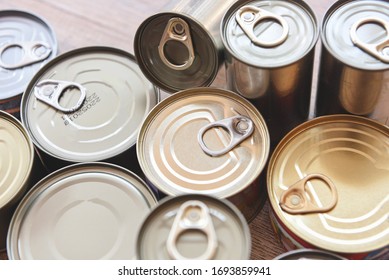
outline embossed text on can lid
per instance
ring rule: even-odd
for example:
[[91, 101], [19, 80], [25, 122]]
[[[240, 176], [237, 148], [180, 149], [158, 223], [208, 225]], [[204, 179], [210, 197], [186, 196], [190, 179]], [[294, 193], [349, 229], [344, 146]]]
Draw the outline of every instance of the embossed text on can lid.
[[161, 202], [148, 216], [142, 226], [139, 232], [137, 242], [137, 255], [139, 259], [158, 259], [162, 260], [175, 259], [249, 259], [251, 250], [251, 241], [250, 232], [246, 221], [242, 215], [233, 204], [227, 201], [204, 195], [182, 195], [175, 197], [170, 197]]
[[[57, 158], [71, 162], [82, 162], [103, 160], [118, 155], [135, 145], [140, 125], [147, 114], [157, 102], [157, 98], [154, 86], [144, 77], [132, 56], [128, 53], [117, 49], [105, 47], [88, 47], [74, 50], [59, 56], [46, 65], [34, 77], [23, 96], [21, 107], [21, 117], [34, 142], [40, 149]], [[42, 100], [37, 98], [37, 94], [47, 98]]]
[[151, 209], [157, 204], [156, 199], [145, 183], [135, 175], [127, 170], [111, 164], [101, 163], [82, 163], [69, 166], [52, 173], [43, 179], [27, 194], [18, 207], [11, 222], [7, 243], [7, 249], [10, 259], [135, 259], [136, 232]]
[[[267, 185], [271, 205], [278, 220], [290, 231], [300, 239], [318, 248], [342, 254], [368, 253], [389, 247], [388, 215], [389, 211], [388, 197], [389, 193], [387, 185], [389, 178], [389, 128], [379, 123], [366, 118], [346, 115], [334, 115], [314, 119], [299, 126], [286, 135], [274, 151], [268, 166]], [[313, 213], [308, 212], [290, 213], [283, 209], [281, 197], [285, 195], [290, 206], [296, 209], [304, 209], [308, 202], [316, 206], [318, 211]], [[314, 176], [304, 183], [304, 192], [291, 192], [291, 187], [308, 176]], [[334, 190], [328, 186], [332, 183], [337, 194], [337, 198], [333, 207], [327, 207], [332, 203]], [[319, 178], [311, 174], [323, 174]]]

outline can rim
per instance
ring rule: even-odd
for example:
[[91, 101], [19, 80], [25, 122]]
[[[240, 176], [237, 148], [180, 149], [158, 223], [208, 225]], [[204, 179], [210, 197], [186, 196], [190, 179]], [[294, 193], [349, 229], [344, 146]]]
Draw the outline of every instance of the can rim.
[[276, 260], [281, 260], [287, 257], [294, 256], [298, 256], [298, 255], [307, 253], [308, 254], [314, 254], [318, 256], [325, 256], [334, 258], [334, 260], [345, 260], [347, 259], [343, 257], [338, 255], [331, 252], [315, 249], [301, 248], [303, 249], [298, 249], [283, 253], [275, 258], [273, 259]]

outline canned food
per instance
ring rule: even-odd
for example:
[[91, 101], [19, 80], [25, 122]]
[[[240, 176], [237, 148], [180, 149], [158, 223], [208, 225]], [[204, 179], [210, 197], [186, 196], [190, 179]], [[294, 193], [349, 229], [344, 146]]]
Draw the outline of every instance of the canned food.
[[285, 247], [290, 250], [303, 247], [308, 248], [315, 248], [335, 253], [351, 259], [373, 259], [385, 257], [389, 249], [388, 215], [389, 211], [387, 200], [389, 193], [387, 186], [389, 179], [388, 161], [389, 157], [389, 127], [363, 117], [347, 115], [333, 115], [317, 118], [300, 125], [286, 135], [275, 150], [268, 165], [267, 184], [272, 213], [271, 217], [279, 235], [284, 236], [284, 240], [289, 240]]
[[137, 163], [135, 145], [139, 128], [146, 115], [157, 102], [157, 94], [152, 84], [145, 78], [131, 55], [127, 52], [112, 48], [104, 47], [86, 47], [62, 54], [43, 67], [34, 77], [29, 84], [23, 97], [21, 107], [22, 121], [30, 134], [34, 143], [42, 153], [46, 163], [52, 169], [62, 167], [70, 163], [96, 161], [104, 161], [111, 162], [136, 170]]
[[137, 245], [137, 255], [139, 259], [167, 260], [210, 259], [216, 260], [227, 259], [249, 259], [251, 250], [251, 238], [249, 228], [245, 219], [235, 206], [228, 201], [209, 196], [201, 195], [189, 195], [169, 197], [164, 200], [148, 215], [141, 228], [138, 234]]
[[332, 253], [324, 251], [311, 249], [297, 249], [299, 250], [295, 250], [287, 252], [276, 257], [275, 260], [344, 260], [346, 259], [342, 257]]
[[314, 55], [314, 50], [319, 33], [316, 15], [304, 1], [285, 1], [281, 0], [269, 1], [253, 1], [241, 0], [232, 5], [222, 19], [221, 28], [221, 35], [225, 47], [227, 87], [248, 99], [255, 105], [264, 117], [269, 128], [272, 145], [276, 144], [287, 132], [297, 125], [307, 120], [309, 116], [309, 107], [311, 92]]
[[0, 86], [0, 109], [9, 113], [20, 119], [20, 108], [21, 96], [30, 80], [37, 71], [46, 63], [57, 55], [57, 43], [55, 34], [53, 30], [45, 20], [37, 15], [28, 12], [17, 10], [2, 10], [0, 13], [0, 78], [1, 82]]
[[144, 181], [128, 170], [108, 163], [82, 163], [69, 166], [50, 174], [36, 184], [19, 205], [12, 219], [7, 240], [7, 250], [10, 259], [135, 259], [136, 233], [150, 209], [156, 205], [157, 200]]
[[350, 114], [369, 117], [389, 126], [389, 99], [388, 95], [389, 89], [389, 1], [369, 0], [348, 1], [342, 0], [332, 5], [325, 15], [321, 26], [322, 51], [316, 105], [316, 112], [318, 116], [330, 114]]
[[214, 80], [223, 61], [223, 46], [219, 30], [220, 22], [224, 12], [234, 1], [230, 0], [199, 1], [195, 0], [174, 0], [164, 7], [162, 12], [147, 18], [137, 29], [134, 40], [134, 52], [141, 69], [147, 78], [160, 88], [170, 93], [185, 89], [196, 87], [209, 86]]
[[261, 175], [269, 156], [269, 137], [266, 125], [261, 115], [253, 105], [243, 98], [229, 91], [213, 88], [194, 88], [179, 92], [166, 98], [151, 111], [142, 125], [137, 142], [137, 153], [140, 165], [148, 181], [163, 193], [175, 196], [182, 194], [200, 194], [211, 195], [221, 198], [227, 198], [235, 204], [249, 221], [255, 217], [266, 198], [265, 189], [260, 185]]

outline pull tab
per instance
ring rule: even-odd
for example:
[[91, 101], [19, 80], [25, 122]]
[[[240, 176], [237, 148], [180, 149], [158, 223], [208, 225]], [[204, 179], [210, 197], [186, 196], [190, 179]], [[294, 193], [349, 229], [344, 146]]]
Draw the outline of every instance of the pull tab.
[[[328, 212], [334, 208], [337, 202], [338, 198], [337, 192], [335, 187], [331, 180], [327, 177], [321, 174], [310, 174], [297, 182], [291, 186], [286, 190], [282, 194], [280, 200], [280, 205], [282, 209], [286, 212], [290, 214], [323, 213]], [[314, 204], [313, 204], [309, 190], [307, 188], [307, 182], [314, 179], [317, 179], [325, 183], [331, 192], [332, 198], [331, 202], [325, 207], [320, 207]]]
[[[159, 54], [162, 61], [169, 67], [174, 70], [184, 70], [190, 67], [193, 63], [195, 57], [194, 52], [193, 45], [190, 33], [189, 25], [185, 21], [180, 18], [171, 18], [168, 22], [166, 26], [158, 47]], [[173, 62], [166, 57], [165, 52], [165, 45], [168, 43], [166, 42], [171, 41], [176, 41], [184, 45], [188, 52], [188, 58], [182, 63], [177, 62]], [[177, 52], [177, 50], [174, 51]]]
[[[389, 23], [383, 19], [375, 18], [364, 18], [354, 23], [350, 30], [350, 36], [353, 43], [362, 50], [376, 58], [385, 63], [389, 63]], [[367, 23], [377, 23], [385, 28], [386, 32], [386, 38], [376, 44], [372, 43], [371, 44], [361, 41], [357, 35], [357, 29]]]
[[167, 250], [171, 258], [178, 260], [188, 259], [179, 253], [176, 245], [179, 237], [182, 233], [188, 230], [197, 230], [203, 232], [207, 237], [207, 247], [204, 253], [200, 256], [195, 258], [200, 260], [211, 259], [214, 257], [217, 247], [217, 238], [208, 207], [203, 202], [195, 200], [184, 202], [179, 209], [175, 218], [167, 240]]
[[[279, 45], [283, 43], [287, 39], [289, 28], [287, 21], [281, 16], [270, 12], [263, 9], [258, 8], [254, 6], [249, 5], [241, 8], [237, 11], [235, 18], [239, 25], [254, 44], [261, 47], [274, 47]], [[258, 39], [254, 32], [254, 29], [257, 24], [264, 19], [271, 19], [276, 21], [280, 23], [283, 29], [281, 36], [277, 39], [273, 41], [262, 41]]]
[[[75, 111], [79, 109], [83, 104], [85, 100], [86, 96], [86, 89], [81, 84], [73, 82], [62, 81], [46, 79], [41, 81], [35, 86], [34, 91], [35, 97], [39, 100], [65, 113], [70, 113]], [[59, 103], [60, 98], [65, 92], [68, 88], [78, 88], [81, 94], [79, 99], [75, 105], [70, 108], [66, 108], [62, 107]]]
[[[5, 45], [0, 48], [0, 67], [11, 70], [23, 67], [34, 63], [39, 62], [45, 59], [49, 56], [52, 51], [51, 46], [44, 42], [35, 41], [31, 42], [18, 42], [10, 43]], [[18, 47], [22, 49], [23, 53], [22, 59], [18, 62], [14, 64], [7, 64], [3, 61], [2, 57], [5, 50], [6, 50], [12, 47]]]
[[[254, 130], [254, 126], [252, 120], [247, 117], [243, 116], [235, 116], [214, 122], [207, 125], [200, 129], [198, 133], [198, 140], [201, 147], [204, 152], [209, 155], [213, 157], [224, 155], [230, 151], [239, 144], [246, 139], [252, 134]], [[209, 129], [217, 127], [221, 127], [226, 129], [229, 133], [231, 137], [231, 141], [227, 147], [221, 150], [217, 151], [210, 150], [206, 145], [204, 141], [204, 135]]]

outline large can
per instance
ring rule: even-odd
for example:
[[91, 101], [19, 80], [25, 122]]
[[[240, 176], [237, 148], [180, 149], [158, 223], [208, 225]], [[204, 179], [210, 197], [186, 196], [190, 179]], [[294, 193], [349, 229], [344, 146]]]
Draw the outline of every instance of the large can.
[[286, 135], [275, 149], [268, 166], [267, 184], [271, 210], [271, 221], [285, 247], [289, 250], [300, 248], [315, 248], [335, 253], [351, 259], [367, 259], [388, 258], [389, 242], [389, 230], [388, 221], [389, 205], [388, 201], [389, 193], [388, 185], [389, 179], [389, 127], [367, 118], [349, 115], [332, 115], [317, 118], [300, 125]]
[[293, 250], [280, 255], [275, 258], [275, 260], [344, 260], [346, 259], [338, 255], [328, 252], [320, 250], [310, 249], [296, 249], [298, 250]]
[[148, 215], [141, 228], [138, 234], [137, 243], [137, 255], [140, 260], [227, 260], [249, 259], [251, 251], [251, 238], [249, 228], [246, 221], [238, 209], [228, 201], [209, 196], [201, 195], [188, 195], [169, 197], [160, 202], [158, 206]]
[[21, 108], [21, 119], [31, 136], [34, 143], [42, 153], [45, 162], [52, 171], [71, 163], [97, 161], [106, 161], [124, 166], [138, 173], [135, 145], [139, 129], [143, 120], [149, 111], [157, 102], [157, 93], [153, 85], [145, 78], [131, 55], [119, 49], [98, 46], [77, 49], [63, 54], [46, 64], [34, 77], [29, 84], [22, 99]]
[[42, 18], [37, 15], [25, 11], [15, 10], [1, 10], [0, 15], [0, 109], [9, 113], [20, 119], [20, 105], [22, 94], [30, 80], [39, 69], [46, 63], [57, 55], [57, 43], [55, 34], [49, 24]]
[[316, 17], [314, 13], [304, 1], [285, 1], [281, 0], [267, 1], [252, 1], [242, 0], [237, 2], [226, 12], [221, 24], [221, 34], [225, 49], [227, 87], [248, 99], [255, 105], [264, 117], [269, 128], [271, 141], [273, 146], [292, 128], [308, 119], [310, 103], [315, 45], [318, 39], [319, 31]]
[[219, 28], [221, 19], [224, 13], [235, 0], [217, 0], [209, 1], [187, 0], [174, 0], [162, 9], [164, 11], [147, 18], [138, 28], [134, 40], [134, 52], [140, 67], [147, 78], [160, 88], [170, 93], [185, 89], [196, 87], [209, 86], [215, 78], [223, 61], [223, 47]]
[[389, 126], [389, 5], [389, 1], [371, 0], [346, 1], [342, 0], [337, 2], [328, 10], [323, 19], [321, 36], [322, 42], [321, 67], [320, 67], [316, 106], [316, 112], [318, 116], [330, 114], [350, 114], [368, 117], [376, 120]]
[[229, 198], [242, 212], [248, 221], [252, 220], [260, 209], [266, 197], [265, 189], [259, 183], [265, 176], [260, 176], [267, 162], [270, 147], [268, 131], [264, 120], [256, 108], [249, 102], [235, 93], [225, 90], [213, 88], [194, 88], [179, 92], [166, 98], [153, 109], [145, 120], [141, 128], [137, 142], [137, 153], [140, 165], [147, 179], [153, 185], [163, 193], [168, 195], [191, 194], [200, 194], [211, 195], [221, 198]]
[[157, 204], [157, 200], [144, 181], [133, 173], [119, 166], [106, 163], [82, 163], [69, 166], [50, 174], [36, 184], [20, 203], [12, 219], [7, 239], [7, 251], [10, 259], [73, 259], [135, 259], [135, 249], [137, 232], [150, 209]]

